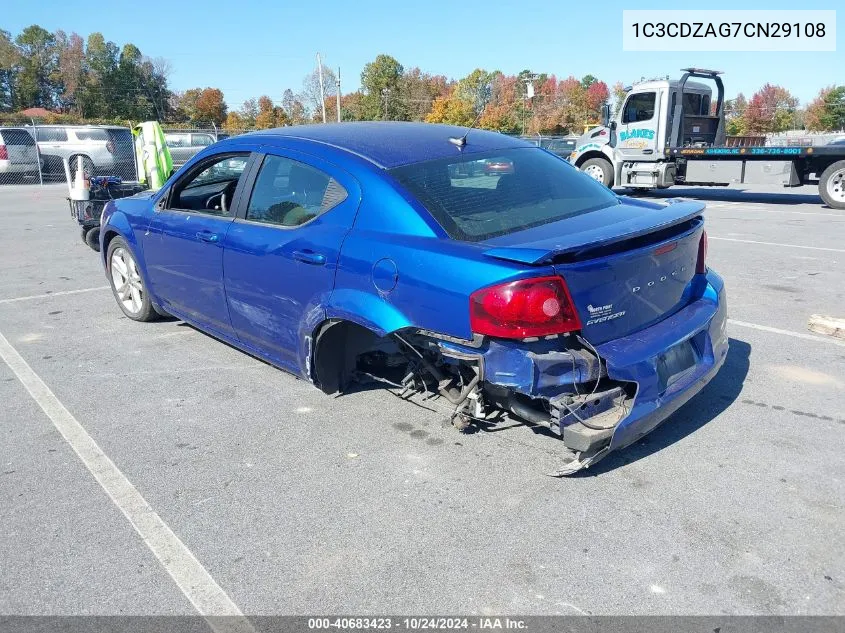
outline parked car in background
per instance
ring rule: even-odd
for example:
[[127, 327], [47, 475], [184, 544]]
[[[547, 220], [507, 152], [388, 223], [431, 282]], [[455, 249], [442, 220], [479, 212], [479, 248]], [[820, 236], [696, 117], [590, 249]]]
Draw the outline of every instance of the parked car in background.
[[553, 138], [546, 140], [541, 140], [540, 146], [548, 150], [565, 159], [568, 159], [569, 155], [575, 150], [577, 138], [575, 137], [567, 137], [563, 138]]
[[[663, 422], [713, 378], [728, 354], [725, 290], [721, 278], [707, 266], [704, 204], [691, 201], [660, 202], [622, 198], [574, 167], [525, 141], [492, 132], [426, 123], [362, 122], [275, 129], [227, 139], [199, 153], [155, 192], [107, 202], [101, 220], [102, 262], [119, 308], [130, 320], [151, 321], [164, 312], [307, 380], [330, 394], [355, 389], [355, 383], [393, 385], [429, 398], [438, 395], [458, 429], [480, 419], [486, 427], [509, 418], [545, 428], [561, 440], [562, 475], [572, 473], [633, 442]], [[475, 169], [467, 163], [504, 166], [495, 176], [465, 178]]]
[[24, 128], [0, 127], [0, 182], [25, 182], [33, 179], [37, 181], [39, 177], [39, 163], [40, 159], [35, 141], [31, 135]]
[[174, 168], [178, 169], [183, 165], [201, 150], [217, 141], [217, 134], [213, 132], [165, 131], [165, 142], [170, 152]]
[[511, 161], [497, 158], [486, 160], [483, 167], [484, 174], [490, 176], [497, 176], [505, 174], [513, 174], [513, 164]]
[[75, 177], [79, 157], [82, 158], [84, 170], [90, 175], [103, 176], [118, 176], [125, 180], [136, 180], [134, 142], [130, 128], [118, 126], [84, 125], [46, 125], [27, 128], [35, 137], [40, 153], [44, 160], [44, 173], [51, 177], [65, 179], [63, 160], [67, 159], [70, 165], [71, 177]]

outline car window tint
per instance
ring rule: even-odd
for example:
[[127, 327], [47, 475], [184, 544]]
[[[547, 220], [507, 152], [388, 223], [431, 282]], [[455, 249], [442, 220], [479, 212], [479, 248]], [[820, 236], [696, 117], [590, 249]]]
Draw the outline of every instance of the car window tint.
[[233, 212], [233, 198], [238, 183], [244, 172], [249, 158], [247, 154], [239, 155], [228, 154], [210, 162], [205, 162], [195, 171], [185, 178], [178, 181], [174, 186], [169, 206], [174, 209], [194, 211], [216, 215], [231, 216]]
[[527, 147], [492, 153], [485, 156], [469, 155], [423, 162], [395, 168], [389, 171], [407, 190], [417, 198], [451, 237], [465, 241], [481, 241], [600, 209], [618, 203], [616, 196], [607, 188], [560, 159], [538, 148]]
[[18, 145], [33, 146], [35, 143], [33, 137], [27, 132], [23, 130], [11, 129], [0, 130], [0, 136], [4, 145]]
[[213, 137], [207, 134], [192, 134], [192, 146], [206, 146], [211, 145], [214, 141]]
[[328, 174], [297, 161], [269, 154], [264, 161], [255, 183], [245, 219], [283, 226], [299, 226], [319, 216], [343, 201], [347, 196], [346, 190]]
[[631, 95], [625, 105], [623, 116], [622, 123], [631, 123], [645, 121], [652, 119], [654, 115], [656, 95], [656, 92], [645, 92]]
[[66, 130], [62, 128], [36, 128], [36, 132], [38, 141], [57, 142], [64, 142], [68, 140]]
[[83, 141], [108, 141], [108, 135], [106, 130], [102, 129], [92, 129], [90, 130], [75, 130], [74, 133], [78, 140]]

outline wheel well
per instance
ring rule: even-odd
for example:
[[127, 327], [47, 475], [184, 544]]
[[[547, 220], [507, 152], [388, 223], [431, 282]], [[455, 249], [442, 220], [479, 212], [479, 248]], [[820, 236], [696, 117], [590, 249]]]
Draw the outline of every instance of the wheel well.
[[367, 328], [347, 320], [331, 320], [323, 323], [315, 330], [310, 372], [310, 378], [318, 388], [329, 395], [341, 391], [351, 382], [352, 374], [356, 367], [357, 359], [362, 352], [378, 346], [379, 342], [385, 340]]
[[575, 166], [579, 167], [586, 161], [592, 158], [600, 158], [606, 161], [612, 167], [611, 161], [602, 153], [598, 151], [592, 150], [581, 155], [576, 159]]

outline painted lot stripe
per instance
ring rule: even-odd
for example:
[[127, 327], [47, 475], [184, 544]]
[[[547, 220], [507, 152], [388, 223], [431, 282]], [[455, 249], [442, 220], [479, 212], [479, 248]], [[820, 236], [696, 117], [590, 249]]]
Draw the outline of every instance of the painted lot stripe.
[[788, 210], [776, 209], [770, 209], [746, 205], [742, 206], [726, 206], [719, 204], [707, 203], [707, 209], [719, 210], [740, 211], [772, 213], [783, 213], [803, 215], [814, 216], [839, 217], [845, 219], [845, 214], [839, 213], [809, 212]]
[[749, 240], [732, 238], [728, 238], [711, 236], [708, 233], [708, 240], [727, 241], [732, 242], [756, 244], [781, 247], [823, 251], [830, 252], [845, 253], [845, 249], [840, 249], [821, 247], [798, 245], [793, 244], [775, 243], [765, 241]]
[[733, 319], [728, 319], [728, 323], [731, 325], [753, 329], [757, 330], [800, 339], [820, 342], [836, 346], [845, 347], [845, 341], [838, 340], [836, 339], [799, 332], [781, 329], [742, 321]]
[[118, 507], [185, 596], [202, 616], [207, 616], [209, 625], [216, 631], [250, 631], [252, 628], [244, 617], [216, 619], [212, 616], [242, 616], [241, 611], [210, 575], [193, 554], [165, 523], [131, 483], [9, 342], [0, 332], [0, 356], [10, 368], [116, 506]]
[[0, 299], [0, 304], [14, 303], [24, 301], [35, 300], [45, 298], [78, 294], [98, 291], [110, 289], [110, 286], [101, 286], [82, 289], [62, 291], [14, 298]]

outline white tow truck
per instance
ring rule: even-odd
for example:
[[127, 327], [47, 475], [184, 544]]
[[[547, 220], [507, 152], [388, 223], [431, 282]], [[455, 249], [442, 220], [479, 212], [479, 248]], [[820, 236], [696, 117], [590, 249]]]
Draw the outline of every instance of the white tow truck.
[[[670, 187], [674, 185], [723, 186], [733, 183], [750, 184], [778, 184], [789, 187], [817, 184], [820, 196], [827, 205], [836, 209], [845, 209], [845, 145], [735, 147], [726, 145], [724, 86], [718, 71], [687, 67], [679, 80], [654, 80], [636, 84], [628, 93], [616, 116], [611, 118], [609, 105], [604, 106], [602, 125], [595, 127], [579, 138], [569, 161], [586, 173], [606, 185], [641, 190]], [[709, 80], [716, 87], [716, 103], [712, 103], [713, 91], [708, 84], [689, 80], [690, 78]]]

